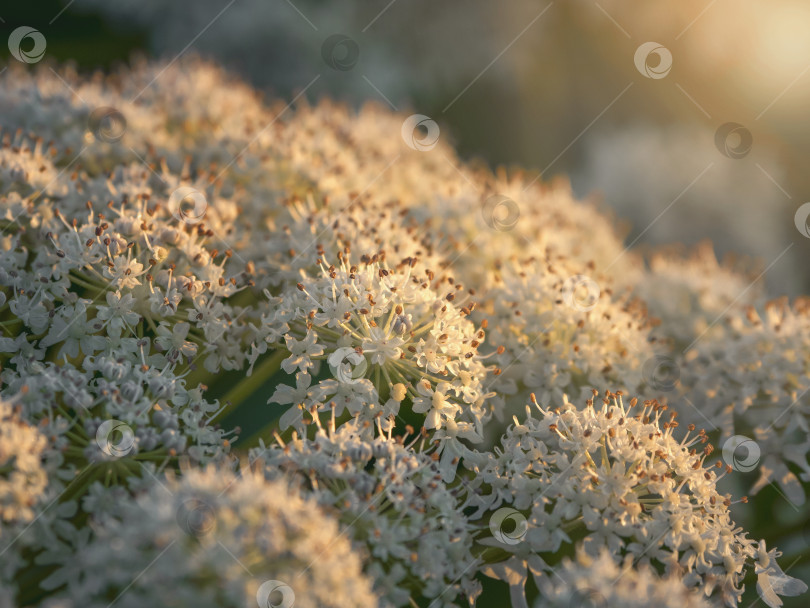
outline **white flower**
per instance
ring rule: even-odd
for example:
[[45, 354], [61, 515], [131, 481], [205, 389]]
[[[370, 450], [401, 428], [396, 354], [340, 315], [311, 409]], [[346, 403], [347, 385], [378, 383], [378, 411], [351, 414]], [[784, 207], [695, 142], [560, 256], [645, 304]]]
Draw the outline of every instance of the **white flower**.
[[176, 323], [172, 326], [162, 321], [160, 325], [157, 329], [155, 342], [162, 350], [166, 351], [166, 358], [170, 361], [175, 361], [179, 356], [191, 357], [197, 352], [197, 344], [186, 340], [190, 329], [190, 325], [184, 322]]
[[310, 501], [303, 499], [283, 481], [270, 482], [246, 469], [237, 475], [227, 467], [202, 469], [186, 469], [181, 476], [157, 479], [133, 498], [124, 493], [116, 495], [93, 526], [93, 534], [76, 554], [50, 552], [40, 558], [41, 563], [54, 563], [60, 567], [41, 584], [47, 589], [67, 588], [56, 595], [89, 608], [106, 607], [113, 596], [123, 608], [147, 605], [164, 606], [176, 603], [204, 607], [253, 605], [266, 580], [277, 580], [291, 589], [295, 605], [304, 608], [343, 607], [371, 608], [379, 605], [361, 571], [361, 561], [335, 522]]
[[730, 312], [727, 319], [717, 325], [714, 331], [696, 341], [680, 362], [680, 391], [694, 406], [683, 410], [690, 423], [705, 424], [707, 420], [720, 431], [720, 443], [733, 435], [745, 435], [754, 440], [762, 460], [754, 463], [760, 476], [750, 492], [755, 493], [769, 483], [775, 482], [793, 504], [803, 504], [807, 496], [801, 481], [810, 482], [810, 465], [807, 460], [810, 453], [810, 408], [805, 394], [810, 388], [810, 307], [806, 299], [798, 298], [791, 307], [785, 299], [767, 302], [762, 313], [750, 308], [743, 312]]
[[730, 313], [739, 313], [747, 307], [755, 304], [763, 298], [761, 285], [747, 269], [718, 262], [711, 243], [703, 242], [691, 250], [688, 256], [681, 255], [678, 250], [664, 249], [656, 250], [649, 258], [650, 271], [633, 286], [633, 292], [642, 299], [655, 323], [654, 335], [673, 341], [683, 349], [699, 336], [701, 341], [707, 338], [706, 333], [711, 334], [722, 330], [721, 319]]
[[[692, 260], [654, 256], [649, 273], [593, 205], [575, 201], [567, 185], [535, 183], [530, 175], [466, 167], [443, 142], [435, 154], [410, 154], [400, 132], [404, 117], [375, 106], [355, 111], [326, 101], [281, 115], [249, 88], [197, 59], [168, 64], [144, 62], [107, 77], [12, 66], [0, 76], [0, 112], [5, 133], [0, 151], [0, 286], [2, 395], [16, 400], [0, 431], [0, 514], [11, 517], [1, 534], [32, 526], [2, 558], [0, 588], [16, 590], [15, 578], [45, 576], [50, 598], [40, 598], [39, 579], [7, 601], [56, 605], [252, 605], [263, 580], [284, 580], [296, 592], [295, 606], [449, 606], [477, 599], [481, 571], [510, 582], [513, 605], [521, 607], [530, 574], [551, 606], [591, 580], [614, 604], [699, 604], [693, 590], [737, 604], [743, 578], [754, 563], [761, 595], [772, 607], [802, 587], [778, 568], [775, 552], [748, 539], [729, 519], [730, 498], [717, 492], [718, 472], [704, 469], [708, 437], [703, 431], [677, 441], [658, 401], [627, 408], [611, 393], [601, 407], [574, 410], [565, 395], [583, 403], [591, 388], [655, 389], [641, 372], [654, 351], [702, 336], [683, 360], [681, 388], [713, 424], [754, 436], [764, 451], [757, 488], [775, 478], [793, 500], [810, 474], [807, 410], [800, 395], [808, 387], [806, 306], [800, 301], [788, 312], [773, 304], [760, 317], [743, 311], [745, 279], [701, 252]], [[244, 393], [271, 380], [270, 401], [279, 412], [277, 446], [250, 452], [259, 473], [201, 466], [224, 460], [239, 429], [224, 430]], [[491, 452], [483, 452], [530, 390], [562, 408], [517, 423]], [[526, 519], [526, 537], [504, 549], [486, 516], [504, 506]], [[116, 108], [128, 126], [121, 141], [106, 141], [88, 120], [100, 108]], [[571, 304], [569, 279], [584, 276], [597, 288], [583, 308]], [[112, 422], [127, 439], [126, 454], [104, 448], [104, 434]], [[195, 190], [195, 219], [178, 212], [175, 191]], [[209, 400], [207, 384], [231, 402]], [[561, 551], [579, 554], [578, 562], [560, 562]], [[299, 496], [309, 494], [336, 519]], [[711, 323], [729, 311], [729, 323]]]
[[282, 430], [294, 425], [300, 425], [303, 417], [300, 406], [310, 400], [312, 392], [310, 388], [311, 380], [311, 375], [299, 371], [296, 375], [296, 389], [285, 385], [279, 385], [272, 396], [270, 397], [269, 401], [283, 405], [293, 405], [280, 417], [279, 422]]
[[[389, 360], [394, 360], [399, 359], [402, 353], [401, 346], [406, 343], [403, 339], [396, 335], [390, 336], [379, 327], [370, 327], [368, 337], [364, 338], [362, 345], [363, 352], [371, 354], [371, 363], [382, 366]], [[394, 333], [398, 333], [399, 327], [395, 325], [393, 328]]]
[[[360, 254], [359, 264], [349, 263], [349, 254], [338, 253], [338, 265], [326, 264], [326, 251], [321, 251], [318, 268], [301, 273], [299, 282], [277, 296], [271, 296], [267, 306], [276, 313], [263, 315], [267, 340], [282, 334], [289, 356], [281, 364], [285, 372], [308, 372], [325, 358], [336, 378], [316, 381], [294, 408], [327, 413], [332, 407], [337, 417], [345, 410], [370, 424], [370, 432], [389, 430], [405, 408], [420, 415], [426, 432], [439, 430], [452, 423], [453, 428], [479, 428], [490, 414], [486, 406], [483, 384], [487, 371], [476, 350], [486, 336], [466, 318], [472, 306], [458, 282], [431, 286], [429, 270], [421, 280], [416, 274], [421, 265], [414, 257], [395, 265]], [[441, 453], [450, 446], [454, 455], [462, 451], [460, 440], [481, 440], [480, 432], [442, 434], [432, 448]], [[299, 433], [305, 432], [304, 419], [299, 411], [284, 413], [282, 429], [292, 422]], [[456, 468], [458, 459], [448, 458], [443, 461], [446, 475]], [[336, 301], [342, 302], [343, 318], [337, 319], [332, 313]], [[394, 392], [398, 397], [391, 402], [387, 397]], [[278, 394], [287, 399], [288, 390]]]
[[140, 361], [106, 355], [84, 358], [82, 366], [78, 368], [70, 364], [35, 363], [20, 372], [3, 370], [4, 395], [22, 394], [17, 399], [27, 419], [50, 425], [60, 420], [64, 425], [55, 433], [59, 441], [69, 440], [75, 458], [77, 452], [89, 463], [109, 460], [95, 436], [99, 427], [106, 420], [118, 420], [132, 429], [134, 444], [127, 457], [139, 462], [141, 453], [148, 453], [145, 461], [155, 458], [168, 459], [186, 453], [193, 461], [204, 462], [221, 457], [229, 448], [228, 437], [234, 433], [218, 428], [212, 420], [220, 409], [219, 403], [205, 401], [197, 387], [186, 388], [184, 380], [177, 377], [169, 370], [143, 365]]
[[282, 362], [282, 368], [288, 373], [293, 373], [296, 369], [302, 372], [307, 372], [314, 364], [312, 358], [322, 355], [324, 351], [323, 346], [317, 343], [317, 334], [309, 330], [303, 340], [297, 340], [293, 337], [289, 335], [285, 336], [285, 345], [290, 354], [290, 356]]
[[760, 596], [770, 608], [779, 608], [784, 604], [779, 596], [795, 596], [805, 593], [808, 589], [807, 584], [800, 580], [786, 575], [775, 561], [778, 554], [775, 550], [768, 551], [764, 540], [759, 543], [757, 551], [757, 563], [756, 567], [757, 581], [757, 590]]
[[480, 592], [480, 585], [474, 578], [478, 559], [470, 552], [473, 545], [473, 528], [461, 510], [465, 492], [463, 487], [450, 488], [443, 481], [435, 461], [428, 455], [415, 451], [388, 437], [365, 438], [355, 422], [345, 423], [335, 430], [326, 431], [316, 419], [317, 434], [311, 439], [293, 438], [290, 442], [251, 450], [251, 461], [262, 459], [267, 476], [275, 479], [283, 475], [294, 480], [319, 503], [330, 508], [336, 507], [347, 536], [355, 546], [370, 555], [367, 571], [374, 579], [374, 590], [383, 595], [387, 605], [406, 607], [421, 598], [443, 606], [459, 605], [466, 598], [472, 602]]
[[580, 308], [565, 300], [564, 293], [571, 277], [582, 272], [594, 273], [563, 258], [543, 257], [506, 260], [490, 276], [487, 301], [479, 310], [490, 322], [488, 341], [499, 370], [491, 383], [501, 420], [520, 412], [527, 393], [534, 392], [541, 402], [558, 402], [565, 395], [577, 402], [587, 399], [592, 389], [602, 391], [615, 386], [630, 392], [637, 392], [643, 384], [642, 368], [645, 361], [654, 355], [649, 340], [649, 326], [643, 311], [626, 297], [613, 293], [609, 279], [595, 274], [599, 290], [595, 305]]
[[[634, 398], [626, 408], [620, 394], [607, 394], [599, 406], [589, 400], [585, 409], [579, 411], [566, 401], [555, 411], [534, 405], [541, 417], [535, 418], [527, 407], [528, 416], [522, 424], [511, 427], [503, 438], [501, 450], [479, 462], [477, 483], [487, 483], [494, 489], [491, 497], [493, 510], [505, 501], [526, 514], [529, 529], [522, 543], [505, 547], [494, 538], [482, 540], [482, 544], [500, 546], [513, 553], [519, 562], [538, 556], [547, 561], [565, 545], [573, 542], [593, 558], [606, 550], [619, 564], [625, 555], [665, 570], [668, 576], [680, 577], [689, 588], [700, 586], [709, 595], [716, 584], [727, 606], [737, 606], [743, 591], [741, 584], [745, 570], [753, 565], [757, 551], [756, 544], [745, 537], [732, 521], [729, 512], [730, 498], [717, 493], [716, 484], [722, 476], [703, 466], [712, 449], [703, 430], [696, 433], [693, 424], [680, 441], [674, 437], [678, 424], [673, 413], [666, 415], [667, 407], [651, 400], [640, 406]], [[705, 444], [701, 451], [692, 448], [698, 444]]]
[[126, 258], [120, 255], [113, 258], [110, 265], [104, 268], [104, 272], [105, 276], [111, 279], [114, 285], [120, 289], [133, 289], [141, 284], [138, 278], [143, 272], [143, 265], [136, 260], [131, 259], [128, 254]]
[[98, 306], [96, 316], [99, 319], [106, 322], [108, 330], [112, 334], [120, 336], [122, 332], [125, 328], [132, 332], [134, 327], [142, 317], [132, 310], [135, 305], [135, 299], [131, 294], [127, 293], [122, 296], [117, 292], [107, 292], [106, 297], [107, 306]]
[[67, 305], [62, 308], [57, 315], [53, 316], [48, 334], [38, 343], [42, 347], [48, 347], [56, 344], [63, 343], [58, 356], [77, 357], [80, 351], [86, 355], [90, 355], [104, 347], [104, 341], [102, 337], [92, 335], [101, 329], [101, 323], [87, 320], [87, 301], [80, 300], [75, 306]]
[[630, 559], [618, 565], [607, 551], [602, 551], [595, 558], [581, 551], [576, 555], [576, 561], [566, 558], [560, 566], [555, 567], [553, 574], [538, 578], [541, 594], [533, 608], [571, 608], [575, 606], [592, 606], [602, 608], [646, 608], [654, 606], [662, 608], [709, 608], [713, 605], [698, 591], [688, 590], [676, 576], [662, 577], [648, 565], [634, 566]]
[[425, 428], [429, 430], [436, 429], [441, 429], [445, 420], [453, 421], [456, 415], [461, 409], [458, 405], [449, 400], [446, 395], [449, 385], [443, 382], [438, 384], [434, 390], [433, 386], [428, 382], [421, 382], [417, 384], [417, 392], [421, 395], [413, 400], [413, 411], [425, 414]]

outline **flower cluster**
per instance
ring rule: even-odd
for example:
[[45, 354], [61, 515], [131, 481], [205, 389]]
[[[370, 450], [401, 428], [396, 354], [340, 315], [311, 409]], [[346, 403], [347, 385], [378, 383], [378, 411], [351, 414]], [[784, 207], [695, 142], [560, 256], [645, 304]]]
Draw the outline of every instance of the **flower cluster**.
[[[663, 251], [652, 255], [648, 270], [597, 206], [573, 199], [569, 185], [468, 165], [440, 138], [426, 151], [405, 117], [371, 104], [357, 111], [325, 101], [312, 105], [265, 104], [255, 91], [196, 58], [164, 64], [143, 62], [110, 75], [85, 78], [68, 69], [16, 68], [0, 73], [0, 512], [0, 605], [154, 605], [281, 606], [459, 606], [487, 596], [492, 576], [509, 583], [513, 607], [529, 606], [524, 591], [531, 574], [541, 606], [569, 605], [586, 592], [606, 605], [740, 603], [745, 575], [756, 575], [758, 592], [772, 608], [804, 585], [782, 572], [764, 541], [752, 541], [730, 518], [731, 497], [718, 489], [725, 467], [708, 468], [710, 435], [693, 427], [682, 436], [648, 364], [667, 355], [682, 375], [664, 388], [697, 407], [721, 437], [750, 432], [765, 452], [758, 488], [774, 477], [797, 503], [809, 478], [806, 408], [808, 327], [805, 301], [745, 311], [760, 300], [737, 269], [719, 264], [706, 248], [686, 260]], [[621, 392], [641, 395], [643, 403], [622, 404]], [[234, 451], [252, 463], [236, 474]], [[531, 392], [535, 408], [521, 411]]]
[[[721, 335], [716, 340], [700, 340], [685, 354], [681, 375], [682, 392], [694, 403], [695, 409], [684, 411], [698, 424], [698, 419], [707, 420], [722, 431], [722, 441], [734, 435], [749, 436], [756, 441], [757, 454], [731, 454], [732, 462], [741, 457], [751, 465], [743, 464], [742, 471], [751, 470], [758, 465], [759, 479], [751, 490], [754, 494], [769, 482], [776, 482], [792, 502], [802, 505], [805, 501], [805, 489], [800, 481], [810, 482], [810, 466], [806, 460], [810, 448], [810, 405], [805, 395], [810, 388], [810, 302], [803, 298], [795, 301], [793, 305], [782, 299], [768, 302], [760, 314], [754, 307], [730, 316], [717, 328]], [[799, 478], [788, 465], [793, 465], [801, 473]]]
[[[296, 288], [271, 299], [270, 314], [264, 315], [259, 332], [265, 334], [265, 344], [277, 343], [291, 354], [280, 364], [286, 373], [296, 373], [296, 386], [279, 385], [269, 401], [290, 406], [280, 419], [281, 428], [293, 426], [304, 433], [303, 410], [331, 411], [339, 418], [346, 412], [359, 421], [376, 425], [381, 434], [392, 430], [404, 402], [410, 411], [401, 415], [407, 420], [417, 414], [418, 425], [431, 432], [432, 438], [440, 443], [439, 452], [443, 453], [442, 468], [445, 478], [451, 478], [464, 447], [460, 440], [480, 441], [487, 414], [484, 405], [483, 380], [487, 370], [476, 351], [486, 335], [467, 318], [473, 304], [460, 283], [433, 281], [429, 270], [420, 277], [411, 258], [392, 265], [384, 257], [364, 259], [353, 265], [341, 254], [334, 265], [321, 258], [318, 275], [302, 277]], [[312, 382], [322, 360], [327, 363], [334, 377]]]
[[106, 489], [97, 483], [85, 499], [96, 513], [93, 538], [79, 531], [71, 540], [75, 553], [55, 549], [42, 555], [39, 562], [54, 564], [58, 567], [43, 583], [44, 588], [65, 590], [56, 595], [68, 606], [104, 607], [110, 604], [133, 607], [146, 605], [247, 606], [258, 600], [260, 606], [345, 607], [370, 608], [378, 606], [367, 578], [360, 572], [361, 560], [340, 532], [336, 521], [321, 511], [312, 501], [304, 500], [283, 482], [269, 482], [260, 474], [246, 469], [238, 474], [225, 467], [186, 470], [180, 479], [173, 476], [144, 480], [132, 498], [118, 488]]
[[375, 582], [375, 589], [389, 606], [404, 606], [412, 599], [426, 598], [434, 606], [454, 606], [463, 597], [473, 603], [480, 592], [480, 584], [474, 578], [480, 560], [472, 554], [474, 530], [462, 511], [464, 487], [445, 485], [438, 465], [429, 455], [403, 444], [402, 437], [368, 437], [356, 423], [347, 423], [336, 429], [333, 421], [325, 430], [314, 416], [318, 431], [313, 439], [295, 437], [289, 442], [256, 449], [251, 454], [251, 460], [262, 459], [268, 476], [291, 478], [320, 504], [338, 510], [346, 534], [358, 546], [367, 550], [371, 557], [368, 572]]
[[565, 559], [552, 575], [541, 579], [541, 598], [535, 603], [535, 608], [570, 608], [574, 606], [592, 606], [596, 608], [624, 607], [629, 608], [647, 608], [651, 606], [660, 606], [664, 608], [709, 608], [712, 604], [697, 592], [689, 591], [677, 577], [662, 578], [649, 566], [634, 566], [631, 559], [622, 564], [617, 564], [607, 551], [602, 551], [595, 558], [582, 551], [577, 554], [576, 560]]
[[[0, 166], [16, 179], [3, 179], [0, 192], [6, 220], [0, 283], [4, 288], [2, 307], [5, 326], [17, 333], [0, 339], [0, 350], [8, 360], [1, 377], [12, 393], [27, 386], [31, 391], [22, 401], [32, 418], [79, 417], [91, 436], [95, 429], [86, 428], [112, 417], [143, 428], [137, 440], [147, 452], [161, 446], [174, 454], [194, 445], [191, 455], [200, 460], [223, 451], [223, 433], [210, 423], [219, 407], [204, 400], [200, 386], [187, 386], [186, 375], [198, 359], [209, 373], [242, 366], [246, 325], [240, 319], [242, 309], [227, 302], [250, 281], [244, 272], [229, 273], [230, 255], [205, 246], [213, 234], [203, 226], [185, 224], [168, 210], [165, 189], [160, 189], [162, 204], [151, 199], [156, 193], [143, 166], [120, 167], [104, 178], [79, 173], [63, 177], [45, 156], [41, 144], [23, 140], [0, 151]], [[206, 214], [225, 223], [236, 211], [226, 203], [211, 205]], [[48, 185], [39, 182], [50, 174], [55, 175]]]
[[609, 287], [604, 287], [588, 276], [566, 272], [565, 261], [545, 258], [506, 262], [491, 278], [487, 301], [482, 309], [489, 319], [489, 341], [500, 348], [493, 354], [499, 370], [491, 384], [500, 415], [507, 418], [522, 409], [526, 394], [533, 391], [541, 402], [559, 402], [565, 394], [572, 400], [587, 398], [592, 389], [604, 390], [611, 386], [621, 386], [624, 390], [636, 392], [644, 382], [642, 371], [644, 362], [653, 356], [645, 318], [638, 307], [613, 295]]
[[[509, 582], [518, 594], [530, 573], [541, 578], [553, 569], [549, 564], [565, 544], [574, 543], [593, 558], [602, 550], [621, 561], [627, 554], [639, 563], [652, 565], [682, 579], [687, 588], [698, 586], [708, 596], [715, 588], [728, 606], [736, 606], [740, 600], [745, 569], [768, 567], [757, 549], [765, 545], [748, 539], [733, 522], [729, 513], [730, 497], [717, 492], [717, 482], [732, 469], [717, 461], [717, 468], [704, 466], [713, 450], [704, 432], [691, 425], [680, 440], [675, 437], [678, 425], [675, 414], [654, 400], [640, 405], [634, 399], [625, 407], [621, 394], [607, 393], [600, 404], [591, 399], [581, 411], [565, 400], [559, 410], [546, 409], [533, 402], [539, 417], [529, 407], [526, 420], [509, 428], [496, 455], [480, 459], [479, 478], [493, 488], [493, 509], [508, 501], [514, 509], [528, 513], [524, 540], [504, 547], [513, 556], [489, 568], [492, 574]], [[497, 534], [480, 542], [495, 546], [504, 546]]]
[[685, 257], [676, 248], [658, 250], [649, 258], [649, 272], [633, 286], [633, 291], [644, 303], [656, 328], [654, 332], [659, 338], [672, 341], [675, 347], [686, 348], [696, 339], [705, 340], [708, 336], [720, 341], [722, 337], [714, 334], [715, 328], [727, 313], [742, 311], [745, 307], [756, 305], [762, 298], [762, 289], [750, 271], [739, 262], [730, 260], [722, 264], [718, 262], [711, 244], [704, 241]]

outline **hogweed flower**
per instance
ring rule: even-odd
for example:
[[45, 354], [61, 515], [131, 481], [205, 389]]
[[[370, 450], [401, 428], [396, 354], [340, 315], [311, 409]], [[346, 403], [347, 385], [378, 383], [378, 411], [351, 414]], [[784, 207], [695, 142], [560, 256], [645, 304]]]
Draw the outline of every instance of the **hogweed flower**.
[[[586, 399], [592, 389], [604, 390], [610, 386], [620, 386], [629, 391], [636, 391], [643, 385], [642, 369], [644, 361], [654, 354], [649, 342], [647, 321], [639, 307], [614, 294], [608, 285], [599, 286], [598, 282], [581, 274], [581, 292], [574, 293], [576, 280], [570, 269], [574, 265], [562, 258], [506, 260], [490, 278], [485, 301], [481, 309], [489, 321], [489, 344], [501, 347], [493, 356], [500, 372], [491, 382], [499, 415], [506, 418], [522, 409], [526, 393], [534, 392], [541, 402], [559, 402], [565, 394], [574, 401]], [[590, 298], [586, 307], [579, 300]]]
[[353, 551], [336, 523], [311, 500], [303, 499], [283, 481], [267, 482], [262, 474], [245, 469], [236, 474], [228, 467], [186, 468], [181, 475], [146, 480], [132, 498], [118, 488], [105, 489], [99, 484], [90, 495], [96, 511], [93, 527], [70, 538], [77, 552], [48, 551], [38, 561], [59, 566], [43, 583], [45, 589], [60, 589], [55, 597], [66, 601], [68, 606], [106, 607], [112, 602], [123, 607], [179, 604], [206, 607], [255, 605], [311, 608], [330, 607], [372, 608], [378, 605], [367, 578], [362, 573], [360, 556]]
[[[474, 303], [461, 284], [450, 281], [434, 283], [430, 270], [421, 275], [413, 271], [415, 260], [407, 259], [393, 265], [383, 257], [363, 258], [355, 265], [342, 252], [334, 265], [321, 258], [318, 274], [302, 276], [296, 288], [270, 298], [269, 312], [258, 330], [273, 347], [285, 347], [290, 354], [281, 364], [286, 373], [297, 373], [296, 388], [280, 385], [269, 401], [291, 405], [279, 420], [283, 429], [292, 426], [304, 434], [303, 411], [313, 408], [340, 417], [347, 413], [384, 434], [391, 430], [404, 404], [438, 445], [444, 477], [451, 479], [459, 459], [467, 449], [461, 440], [476, 442], [482, 439], [482, 426], [488, 416], [482, 382], [488, 371], [477, 352], [486, 335], [467, 318]], [[312, 381], [324, 361], [331, 367], [333, 378]]]
[[[721, 430], [720, 442], [734, 435], [749, 436], [755, 443], [758, 456], [752, 464], [761, 475], [750, 492], [756, 493], [767, 484], [775, 481], [793, 504], [805, 503], [805, 490], [800, 481], [810, 482], [810, 468], [807, 457], [810, 452], [810, 408], [806, 395], [810, 387], [810, 302], [805, 298], [799, 298], [791, 305], [784, 299], [769, 301], [761, 313], [753, 308], [731, 314], [718, 326], [716, 335], [698, 340], [683, 357], [681, 385], [683, 393], [698, 409], [685, 411], [693, 422], [708, 420]], [[797, 476], [793, 471], [794, 466], [801, 473]]]
[[[3, 396], [15, 400], [2, 432], [13, 434], [8, 455], [0, 449], [0, 498], [11, 482], [11, 513], [23, 524], [4, 522], [0, 601], [32, 604], [50, 591], [54, 602], [236, 604], [377, 605], [412, 605], [417, 600], [444, 607], [479, 596], [481, 567], [513, 583], [513, 601], [520, 606], [527, 573], [547, 573], [553, 565], [576, 586], [571, 562], [560, 567], [558, 549], [580, 549], [579, 569], [600, 581], [617, 569], [657, 599], [664, 588], [690, 604], [668, 575], [656, 583], [646, 564], [683, 578], [688, 588], [738, 601], [742, 576], [753, 562], [760, 592], [771, 606], [803, 587], [776, 566], [777, 553], [747, 539], [728, 519], [727, 499], [715, 490], [718, 474], [702, 469], [704, 433], [676, 441], [658, 403], [650, 402], [636, 417], [619, 402], [577, 412], [564, 398], [580, 399], [591, 388], [652, 389], [643, 364], [653, 355], [651, 344], [702, 332], [740, 282], [702, 260], [654, 267], [666, 289], [626, 250], [612, 221], [590, 203], [576, 201], [566, 183], [542, 184], [523, 172], [491, 172], [462, 163], [442, 137], [428, 154], [412, 149], [400, 134], [406, 117], [372, 104], [357, 111], [326, 101], [289, 110], [284, 101], [265, 106], [257, 93], [214, 67], [194, 59], [163, 64], [141, 63], [107, 77], [82, 78], [71, 70], [10, 69], [0, 75], [0, 314]], [[791, 372], [768, 380], [748, 364], [713, 374], [726, 390], [701, 384], [737, 403], [740, 424], [772, 425], [775, 440], [764, 442], [770, 470], [774, 453], [804, 468], [802, 446], [781, 419], [804, 428], [800, 407], [764, 407], [796, 396], [802, 385], [801, 346], [782, 339], [777, 319], [752, 351]], [[223, 430], [218, 423], [280, 368], [270, 394], [285, 437], [250, 454], [265, 461], [259, 474], [201, 467], [223, 460], [238, 429]], [[565, 407], [510, 429], [495, 452], [477, 452], [529, 390]], [[215, 394], [239, 372], [250, 372], [220, 401], [206, 396], [210, 380]], [[657, 330], [627, 293], [642, 297], [662, 325]], [[668, 308], [670, 294], [689, 303], [687, 312]], [[783, 358], [767, 351], [767, 340], [785, 348]], [[564, 597], [540, 580], [550, 602]], [[609, 597], [625, 601], [620, 580]]]
[[362, 424], [355, 420], [335, 428], [334, 421], [323, 427], [316, 415], [312, 417], [318, 432], [311, 439], [295, 436], [288, 442], [280, 441], [266, 448], [262, 446], [250, 452], [252, 461], [262, 459], [265, 472], [271, 478], [288, 478], [320, 504], [338, 512], [346, 535], [354, 545], [370, 555], [365, 569], [374, 582], [375, 591], [383, 597], [385, 605], [408, 606], [423, 597], [433, 606], [454, 606], [464, 598], [472, 603], [481, 591], [479, 582], [474, 579], [480, 560], [471, 553], [475, 530], [462, 511], [466, 490], [457, 484], [451, 487], [444, 483], [438, 462], [429, 455], [404, 444], [404, 437], [390, 435], [372, 438], [362, 432]]
[[667, 340], [682, 349], [688, 346], [696, 339], [704, 340], [718, 332], [720, 322], [730, 313], [737, 313], [761, 300], [763, 296], [762, 290], [755, 280], [755, 275], [740, 261], [730, 259], [719, 263], [710, 242], [702, 242], [687, 257], [677, 248], [663, 248], [655, 250], [649, 260], [649, 271], [633, 285], [633, 293], [643, 301], [651, 318], [656, 326], [652, 333], [661, 340]]
[[576, 606], [599, 608], [648, 608], [655, 605], [664, 608], [710, 608], [713, 604], [698, 591], [688, 590], [676, 576], [661, 577], [651, 566], [635, 566], [630, 559], [625, 559], [624, 563], [618, 564], [608, 551], [603, 549], [595, 558], [580, 550], [573, 561], [567, 558], [549, 575], [540, 579], [540, 595], [533, 608], [572, 608]]
[[[548, 565], [565, 545], [573, 544], [594, 558], [603, 550], [619, 562], [629, 555], [636, 564], [649, 564], [681, 579], [688, 588], [699, 587], [706, 596], [717, 590], [727, 605], [736, 606], [741, 599], [745, 571], [755, 565], [766, 566], [768, 561], [757, 550], [765, 545], [748, 539], [730, 518], [731, 498], [716, 491], [717, 481], [732, 470], [718, 461], [715, 468], [705, 466], [713, 450], [704, 431], [690, 427], [680, 440], [675, 437], [678, 424], [675, 414], [654, 400], [639, 404], [635, 398], [625, 407], [621, 394], [607, 392], [599, 404], [596, 396], [580, 411], [566, 400], [555, 410], [537, 405], [527, 409], [527, 419], [509, 428], [494, 456], [481, 457], [477, 473], [493, 489], [491, 509], [506, 503], [526, 514], [528, 530], [522, 543], [504, 546], [497, 538], [483, 539], [481, 543], [502, 548], [511, 558], [489, 567], [490, 574], [511, 582], [513, 597], [520, 597], [529, 572], [541, 578], [553, 567]], [[773, 590], [783, 589], [789, 594], [801, 586], [786, 579]], [[773, 607], [771, 595], [762, 596]]]

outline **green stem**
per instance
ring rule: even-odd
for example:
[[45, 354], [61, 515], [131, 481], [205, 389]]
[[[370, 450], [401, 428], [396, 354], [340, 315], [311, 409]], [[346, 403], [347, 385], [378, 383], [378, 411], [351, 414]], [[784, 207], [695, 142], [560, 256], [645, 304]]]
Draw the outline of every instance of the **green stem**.
[[228, 411], [233, 411], [236, 407], [253, 394], [270, 378], [280, 369], [281, 362], [290, 355], [286, 350], [280, 349], [262, 361], [260, 365], [255, 366], [252, 374], [244, 378], [225, 394], [221, 402], [229, 402]]

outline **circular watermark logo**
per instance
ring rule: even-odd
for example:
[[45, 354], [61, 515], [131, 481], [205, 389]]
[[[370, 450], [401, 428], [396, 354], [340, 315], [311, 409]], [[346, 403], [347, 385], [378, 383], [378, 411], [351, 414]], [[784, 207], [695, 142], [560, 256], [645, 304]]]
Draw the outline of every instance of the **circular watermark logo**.
[[340, 383], [352, 384], [364, 377], [368, 366], [367, 361], [363, 354], [350, 347], [340, 347], [328, 357], [328, 364], [333, 375]]
[[440, 130], [438, 124], [428, 116], [420, 114], [415, 114], [408, 117], [403, 123], [401, 131], [402, 137], [406, 144], [414, 150], [421, 151], [428, 151], [433, 149], [437, 145], [440, 134]]
[[126, 423], [113, 419], [102, 422], [99, 426], [96, 433], [96, 443], [104, 454], [113, 458], [120, 458], [125, 456], [131, 452], [135, 444], [135, 438], [134, 433], [131, 428]]
[[727, 122], [720, 126], [715, 133], [715, 145], [720, 152], [729, 158], [734, 159], [740, 159], [746, 156], [751, 150], [753, 143], [753, 136], [750, 131], [744, 126], [735, 122]]
[[567, 279], [564, 284], [562, 290], [563, 301], [570, 307], [576, 310], [584, 312], [592, 310], [596, 305], [601, 294], [600, 288], [597, 282], [585, 275], [576, 275]]
[[259, 608], [291, 608], [295, 601], [295, 594], [290, 586], [280, 581], [274, 580], [268, 580], [263, 583], [257, 591], [256, 597]]
[[528, 531], [528, 523], [524, 515], [515, 509], [507, 507], [502, 507], [494, 512], [489, 521], [489, 528], [494, 538], [499, 542], [506, 545], [516, 545], [520, 543], [526, 535]]
[[183, 501], [178, 508], [176, 514], [176, 521], [180, 528], [187, 534], [196, 538], [199, 538], [209, 533], [215, 528], [216, 522], [216, 515], [215, 510], [211, 505], [199, 498], [190, 498]]
[[484, 202], [482, 208], [482, 213], [484, 220], [490, 228], [499, 231], [508, 231], [513, 229], [516, 225], [520, 216], [520, 209], [518, 205], [514, 200], [502, 195], [495, 194], [488, 197]]
[[634, 56], [634, 62], [637, 69], [644, 76], [651, 79], [661, 79], [667, 76], [671, 69], [672, 65], [672, 54], [668, 49], [656, 42], [646, 42], [638, 47]]
[[757, 466], [760, 460], [761, 451], [759, 445], [752, 439], [743, 435], [734, 435], [725, 441], [722, 448], [722, 455], [724, 462], [734, 470], [742, 472], [750, 472]]
[[360, 53], [359, 45], [351, 37], [341, 34], [335, 34], [328, 37], [323, 43], [321, 49], [321, 55], [324, 62], [331, 68], [337, 71], [349, 71], [357, 64]]
[[189, 224], [196, 224], [202, 221], [207, 209], [207, 202], [204, 194], [197, 190], [188, 186], [184, 186], [176, 189], [170, 196], [168, 203], [169, 210], [175, 218]]
[[127, 122], [123, 114], [114, 108], [110, 107], [99, 107], [92, 111], [88, 120], [88, 127], [96, 140], [108, 143], [114, 143], [120, 140], [124, 136], [127, 126]]
[[46, 41], [45, 37], [41, 32], [34, 28], [29, 26], [20, 26], [11, 33], [8, 39], [8, 48], [14, 58], [22, 63], [31, 64], [39, 62], [44, 56], [46, 48]]
[[810, 238], [810, 201], [801, 205], [797, 210], [794, 217], [794, 222], [797, 229], [805, 238]]
[[674, 389], [680, 377], [680, 368], [677, 362], [673, 358], [663, 355], [655, 355], [645, 361], [642, 367], [642, 373], [644, 378], [648, 385], [657, 390], [669, 392]]

